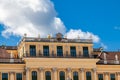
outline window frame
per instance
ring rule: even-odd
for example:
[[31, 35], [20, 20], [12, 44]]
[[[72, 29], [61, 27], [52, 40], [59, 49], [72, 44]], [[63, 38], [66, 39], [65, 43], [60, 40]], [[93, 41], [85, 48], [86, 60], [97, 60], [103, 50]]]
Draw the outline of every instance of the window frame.
[[[63, 46], [57, 46], [57, 55], [58, 57], [62, 57], [63, 56]], [[60, 49], [59, 47], [61, 47]], [[58, 48], [59, 48], [59, 49]]]
[[[70, 46], [70, 56], [72, 57], [76, 57], [76, 46]], [[72, 49], [73, 48], [75, 49]]]
[[[33, 71], [31, 73], [31, 77], [33, 78], [30, 79], [35, 80], [39, 79], [38, 78], [38, 77], [37, 73], [38, 75], [37, 71]], [[33, 73], [33, 72], [34, 72], [34, 76]]]
[[[6, 73], [2, 73], [2, 80], [10, 80], [9, 79], [9, 74], [5, 72]], [[7, 74], [7, 79], [5, 78], [3, 79], [3, 74]]]
[[[49, 46], [48, 45], [44, 45], [43, 48], [43, 56], [49, 56], [50, 54], [49, 53]], [[46, 46], [48, 49], [44, 49]], [[47, 50], [47, 51], [46, 52], [46, 50]]]
[[[31, 45], [29, 46], [30, 56], [36, 56], [36, 45]], [[34, 47], [34, 48], [33, 49], [33, 47]]]
[[[23, 80], [23, 74], [21, 73], [16, 73], [16, 80], [17, 80], [17, 74], [21, 74], [21, 78], [22, 76], [21, 80]], [[18, 78], [18, 80], [19, 80], [19, 79]]]

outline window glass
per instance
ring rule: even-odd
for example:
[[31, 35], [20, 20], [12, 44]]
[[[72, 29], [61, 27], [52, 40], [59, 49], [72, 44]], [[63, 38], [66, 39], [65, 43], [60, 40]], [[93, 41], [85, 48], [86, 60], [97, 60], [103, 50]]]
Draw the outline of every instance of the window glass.
[[79, 80], [78, 77], [78, 72], [73, 72], [73, 80]]
[[32, 80], [37, 80], [37, 72], [36, 71], [32, 71]]
[[110, 74], [110, 80], [115, 80], [115, 74]]
[[46, 80], [51, 80], [51, 72], [50, 71], [46, 71], [45, 74], [45, 76]]
[[2, 80], [8, 80], [8, 73], [2, 73]]
[[30, 45], [30, 56], [36, 56], [36, 46], [34, 45]]
[[49, 56], [49, 46], [43, 46], [43, 55], [45, 56]]
[[89, 54], [88, 47], [83, 47], [83, 56], [85, 57], [89, 57]]
[[74, 57], [76, 56], [76, 47], [75, 46], [71, 46], [70, 49], [71, 56]]
[[98, 74], [98, 80], [103, 80], [103, 74]]
[[16, 73], [16, 80], [22, 80], [22, 73]]
[[60, 80], [65, 80], [65, 72], [64, 71], [60, 71], [59, 74]]
[[63, 50], [62, 46], [57, 46], [57, 56], [63, 56]]
[[86, 80], [92, 80], [91, 77], [91, 72], [86, 72]]

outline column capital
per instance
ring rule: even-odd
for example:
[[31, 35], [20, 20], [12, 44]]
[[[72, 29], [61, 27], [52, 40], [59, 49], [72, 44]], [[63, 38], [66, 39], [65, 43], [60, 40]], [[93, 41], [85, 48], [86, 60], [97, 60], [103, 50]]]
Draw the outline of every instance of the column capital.
[[95, 72], [98, 70], [95, 68], [93, 68], [92, 71]]
[[39, 71], [43, 71], [45, 69], [43, 67], [39, 67], [38, 69]]
[[116, 75], [120, 75], [120, 72], [116, 72]]
[[84, 68], [80, 68], [80, 70], [79, 68], [80, 72], [84, 72]]
[[55, 68], [54, 66], [52, 69], [53, 72], [56, 72], [57, 70], [56, 66]]
[[69, 72], [71, 72], [73, 70], [70, 68], [65, 69]]
[[109, 75], [109, 72], [104, 72], [104, 75]]
[[26, 72], [30, 70], [30, 68], [29, 67], [25, 67], [25, 70]]
[[8, 73], [10, 74], [14, 74], [16, 73], [12, 71], [10, 72]]

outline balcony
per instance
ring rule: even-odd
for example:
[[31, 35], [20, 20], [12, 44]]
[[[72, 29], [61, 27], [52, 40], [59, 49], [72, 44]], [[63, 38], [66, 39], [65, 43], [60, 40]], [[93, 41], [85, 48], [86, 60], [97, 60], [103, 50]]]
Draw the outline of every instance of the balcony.
[[26, 55], [24, 55], [24, 57], [31, 58], [88, 58], [86, 59], [91, 58], [97, 58], [93, 56], [94, 55], [88, 56], [79, 55], [75, 56], [68, 55], [60, 56], [55, 55], [57, 54], [48, 55], [50, 56], [45, 56], [42, 54], [35, 56], [31, 56], [28, 54]]
[[20, 41], [21, 44], [22, 41], [27, 42], [57, 42], [70, 43], [92, 43], [93, 42], [92, 39], [71, 39], [63, 38], [60, 40], [55, 39], [57, 38], [41, 38], [29, 37], [25, 37], [21, 39], [23, 40]]
[[120, 60], [116, 61], [117, 60], [106, 60], [106, 62], [103, 61], [105, 60], [100, 60], [96, 63], [98, 64], [109, 65], [120, 65]]
[[21, 60], [23, 59], [13, 59], [15, 58], [11, 59], [0, 58], [0, 63], [5, 63], [16, 64], [16, 63], [19, 64], [25, 63]]

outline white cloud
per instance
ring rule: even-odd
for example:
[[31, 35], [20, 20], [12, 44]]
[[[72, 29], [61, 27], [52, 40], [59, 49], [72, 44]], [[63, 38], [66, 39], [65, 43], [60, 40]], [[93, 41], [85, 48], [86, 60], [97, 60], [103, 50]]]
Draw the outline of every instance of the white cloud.
[[65, 32], [68, 38], [77, 38], [79, 34], [80, 38], [82, 38], [87, 39], [92, 38], [94, 42], [99, 42], [99, 37], [90, 32], [83, 32], [83, 31], [79, 29], [80, 30], [75, 30], [71, 29], [70, 31], [66, 33], [66, 29], [65, 25], [63, 23], [60, 18], [57, 17], [57, 12], [55, 11], [53, 3], [49, 0], [0, 0], [0, 22], [7, 26], [4, 27], [5, 30], [1, 32], [4, 37], [8, 37], [12, 35], [17, 36], [23, 36], [24, 33], [27, 33], [27, 36], [37, 36], [39, 33], [41, 37], [44, 37], [48, 35], [49, 34], [53, 34], [53, 35], [57, 33], [58, 32], [65, 34]]
[[49, 0], [0, 0], [0, 22], [6, 25], [5, 28], [5, 29], [2, 33], [3, 36], [8, 37], [11, 35], [23, 36], [24, 33], [27, 33], [28, 36], [37, 36], [39, 33], [42, 37], [45, 36], [50, 33], [53, 34], [58, 32], [65, 33], [66, 29], [63, 23], [60, 18], [57, 17], [56, 12], [54, 8], [54, 7], [53, 3]]
[[100, 41], [100, 38], [96, 35], [92, 34], [94, 33], [88, 32], [83, 32], [80, 28], [79, 30], [75, 30], [71, 29], [68, 33], [66, 33], [67, 38], [73, 39], [77, 38], [84, 39], [92, 39], [94, 43], [95, 41], [96, 43]]
[[101, 42], [100, 44], [103, 49], [107, 49], [108, 48], [106, 44], [105, 46], [105, 44]]

